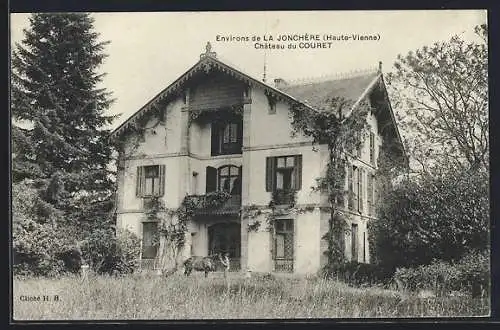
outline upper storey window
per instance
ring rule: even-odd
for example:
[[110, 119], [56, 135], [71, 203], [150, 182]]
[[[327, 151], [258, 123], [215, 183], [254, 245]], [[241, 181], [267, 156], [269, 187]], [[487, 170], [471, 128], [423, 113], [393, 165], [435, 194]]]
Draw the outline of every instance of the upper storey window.
[[223, 123], [212, 123], [211, 150], [211, 155], [241, 154], [242, 144], [242, 120], [238, 121], [234, 121]]
[[139, 197], [158, 197], [164, 195], [165, 185], [165, 165], [155, 165], [151, 166], [141, 166], [137, 167], [137, 174], [136, 195]]

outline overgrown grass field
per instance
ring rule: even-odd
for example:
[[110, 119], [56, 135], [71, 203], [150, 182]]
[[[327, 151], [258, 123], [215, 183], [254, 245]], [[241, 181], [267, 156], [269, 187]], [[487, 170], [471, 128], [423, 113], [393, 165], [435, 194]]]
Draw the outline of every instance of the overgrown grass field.
[[[252, 278], [244, 278], [239, 274], [230, 274], [227, 283], [221, 273], [211, 273], [207, 279], [200, 272], [189, 277], [175, 274], [168, 277], [134, 275], [118, 278], [100, 276], [90, 277], [86, 280], [76, 277], [67, 277], [56, 279], [14, 279], [13, 288], [13, 313], [15, 321], [26, 320], [89, 320], [130, 319], [239, 319], [292, 318], [423, 317], [485, 316], [490, 314], [490, 303], [488, 298], [473, 298], [466, 296], [421, 298], [414, 294], [382, 289], [377, 287], [357, 288], [350, 287], [340, 282], [315, 278], [253, 276]], [[40, 297], [40, 301], [26, 301], [27, 297]], [[51, 301], [43, 301], [43, 296], [48, 296]]]

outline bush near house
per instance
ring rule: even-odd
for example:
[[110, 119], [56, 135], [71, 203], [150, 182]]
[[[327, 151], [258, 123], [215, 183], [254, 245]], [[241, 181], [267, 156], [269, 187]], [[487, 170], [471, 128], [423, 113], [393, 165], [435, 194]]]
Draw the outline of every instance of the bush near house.
[[91, 266], [94, 271], [99, 274], [119, 274], [132, 273], [136, 267], [136, 262], [139, 257], [140, 247], [139, 240], [132, 232], [125, 230], [119, 230], [115, 233], [113, 229], [101, 229], [95, 231], [87, 238], [82, 246], [83, 257]]
[[471, 293], [474, 298], [483, 295], [488, 295], [490, 291], [490, 269], [489, 254], [475, 252], [467, 255], [458, 262], [447, 262], [435, 260], [429, 265], [422, 265], [412, 268], [398, 268], [393, 277], [402, 288], [415, 291], [420, 290], [431, 290], [439, 294], [446, 294], [452, 291], [459, 291]]
[[378, 220], [369, 223], [371, 255], [375, 261], [385, 268], [394, 270], [398, 267], [412, 267], [429, 264], [434, 259], [446, 261], [458, 261], [471, 251], [485, 251], [489, 249], [489, 233], [490, 221], [488, 173], [482, 170], [472, 171], [453, 171], [449, 170], [432, 176], [426, 175], [416, 178], [408, 177], [382, 196], [378, 205]]
[[323, 269], [323, 277], [339, 280], [351, 285], [365, 285], [367, 284], [372, 285], [381, 284], [386, 285], [391, 282], [393, 273], [376, 264], [372, 264], [362, 263], [353, 261], [337, 264], [332, 264]]
[[68, 263], [66, 257], [74, 246], [67, 229], [59, 225], [63, 220], [62, 213], [41, 198], [32, 182], [25, 180], [12, 185], [12, 221], [13, 251], [13, 271], [15, 275], [30, 276], [53, 276], [65, 272], [75, 270]]

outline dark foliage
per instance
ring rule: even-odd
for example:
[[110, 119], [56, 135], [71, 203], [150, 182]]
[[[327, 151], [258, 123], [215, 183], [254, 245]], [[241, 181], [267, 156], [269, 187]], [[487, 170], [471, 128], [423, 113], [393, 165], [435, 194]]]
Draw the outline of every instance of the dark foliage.
[[103, 52], [106, 43], [98, 40], [99, 35], [93, 30], [93, 17], [84, 13], [38, 13], [31, 15], [29, 28], [24, 30], [24, 39], [13, 48], [12, 62], [11, 110], [15, 125], [18, 121], [29, 123], [30, 129], [13, 128], [13, 157], [12, 176], [14, 183], [28, 178], [40, 183], [40, 195], [42, 199], [64, 213], [64, 226], [82, 226], [76, 232], [82, 235], [103, 224], [94, 222], [103, 218], [101, 214], [111, 211], [110, 201], [114, 187], [109, 166], [112, 159], [112, 145], [108, 142], [109, 132], [108, 126], [116, 116], [104, 115], [111, 103], [110, 94], [97, 86], [104, 75], [97, 70], [107, 56]]
[[139, 239], [133, 234], [127, 231], [120, 231], [116, 233], [110, 229], [99, 229], [90, 234], [82, 246], [82, 250], [84, 258], [90, 265], [95, 272], [99, 274], [107, 274], [111, 275], [131, 273], [135, 270], [137, 261], [139, 257], [140, 248]]
[[390, 271], [376, 264], [361, 263], [354, 261], [340, 263], [330, 264], [323, 269], [323, 275], [324, 277], [337, 279], [349, 284], [358, 286], [361, 285], [373, 285], [382, 284], [386, 285], [391, 282], [393, 273]]
[[438, 259], [446, 261], [458, 260], [471, 251], [489, 251], [489, 199], [488, 174], [481, 171], [477, 172], [461, 172], [449, 171], [445, 174], [432, 176], [424, 176], [417, 178], [406, 178], [385, 195], [378, 208], [379, 220], [369, 223], [371, 253], [377, 261], [385, 267], [395, 270], [396, 267], [410, 267], [419, 265], [428, 264], [434, 259]]
[[396, 281], [402, 288], [410, 290], [430, 289], [434, 291], [438, 294], [447, 294], [453, 291], [464, 291], [469, 293], [474, 297], [484, 295], [488, 295], [490, 291], [490, 263], [488, 254], [475, 252], [467, 255], [457, 262], [446, 262], [437, 260], [433, 260], [429, 265], [421, 265], [417, 267], [409, 268], [399, 268], [395, 273], [394, 277]]

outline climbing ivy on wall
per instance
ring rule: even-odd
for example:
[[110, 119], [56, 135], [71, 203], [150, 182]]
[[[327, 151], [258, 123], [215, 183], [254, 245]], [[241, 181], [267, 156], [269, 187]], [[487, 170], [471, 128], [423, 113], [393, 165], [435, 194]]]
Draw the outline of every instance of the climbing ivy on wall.
[[[297, 198], [297, 192], [294, 190], [280, 190], [272, 192], [271, 199], [267, 207], [261, 207], [254, 205], [244, 206], [242, 209], [242, 219], [249, 219], [249, 223], [246, 229], [250, 232], [257, 232], [262, 225], [259, 217], [264, 214], [268, 231], [272, 231], [275, 222], [280, 216], [298, 214], [302, 214], [306, 212], [311, 212], [314, 210], [314, 206], [298, 206], [296, 202]], [[284, 199], [287, 202], [283, 202]]]
[[345, 249], [343, 236], [348, 229], [347, 224], [348, 214], [343, 214], [344, 202], [347, 192], [345, 188], [346, 171], [349, 164], [348, 159], [357, 149], [361, 147], [369, 130], [367, 117], [371, 109], [370, 105], [365, 101], [361, 102], [353, 109], [354, 103], [347, 99], [335, 97], [327, 100], [314, 109], [304, 106], [293, 106], [290, 110], [292, 121], [293, 135], [300, 133], [313, 138], [313, 146], [320, 144], [327, 146], [328, 158], [325, 172], [322, 177], [317, 178], [317, 186], [312, 189], [327, 194], [330, 213], [329, 230], [323, 239], [327, 239], [328, 245], [326, 253], [328, 261], [327, 267], [345, 262]]
[[[371, 110], [370, 105], [366, 102], [360, 102], [352, 112], [354, 102], [341, 98], [332, 98], [323, 103], [319, 108], [314, 109], [303, 106], [295, 106], [290, 108], [290, 114], [292, 121], [292, 136], [303, 134], [313, 139], [313, 150], [317, 150], [319, 144], [326, 145], [328, 153], [328, 160], [325, 172], [322, 177], [317, 178], [317, 185], [312, 189], [327, 194], [328, 198], [330, 214], [328, 233], [323, 238], [329, 243], [326, 253], [328, 261], [327, 267], [345, 262], [345, 249], [343, 237], [348, 229], [347, 222], [349, 215], [342, 212], [344, 208], [344, 199], [346, 195], [345, 182], [349, 157], [362, 145], [369, 131], [367, 117]], [[284, 196], [277, 196], [285, 192], [280, 191], [272, 194], [270, 203], [266, 209], [253, 205], [242, 207], [242, 218], [249, 219], [248, 231], [257, 231], [262, 224], [257, 218], [265, 213], [268, 230], [272, 230], [274, 222], [280, 216], [314, 211], [314, 206], [300, 207], [296, 205], [296, 192], [291, 190], [292, 195], [290, 201], [286, 207], [281, 207], [278, 201]]]
[[[195, 216], [198, 210], [205, 209], [213, 209], [221, 207], [224, 203], [228, 201], [231, 196], [228, 192], [212, 192], [205, 195], [186, 195], [180, 206], [175, 209], [170, 209], [166, 208], [161, 197], [151, 197], [145, 206], [145, 217], [147, 221], [153, 221], [159, 224], [157, 233], [153, 238], [153, 244], [161, 244], [162, 239], [164, 242], [164, 249], [158, 249], [158, 259], [163, 258], [166, 253], [165, 249], [169, 247], [175, 262], [179, 253], [184, 246], [189, 223]], [[174, 268], [177, 269], [177, 263]]]

